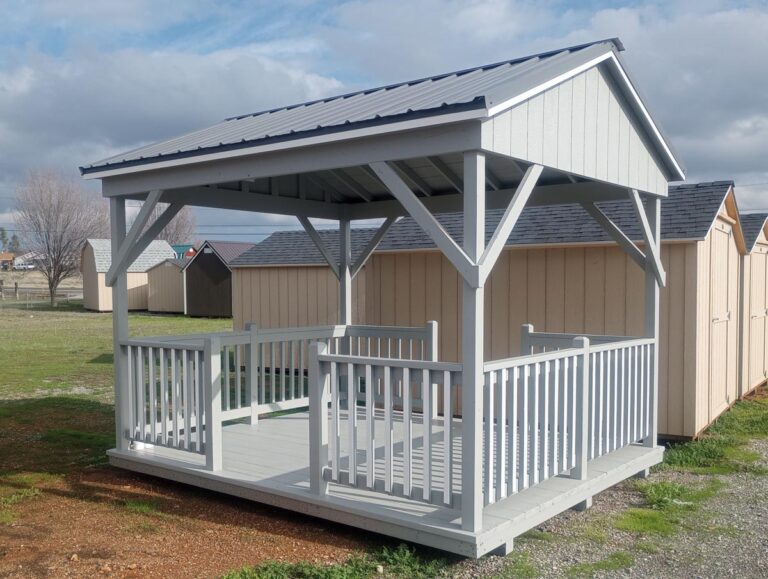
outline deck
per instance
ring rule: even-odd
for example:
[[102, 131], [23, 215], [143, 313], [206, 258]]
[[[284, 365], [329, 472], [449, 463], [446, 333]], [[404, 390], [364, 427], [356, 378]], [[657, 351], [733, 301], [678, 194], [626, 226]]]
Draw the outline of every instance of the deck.
[[[137, 444], [133, 450], [109, 450], [110, 463], [114, 466], [183, 483], [306, 514], [471, 557], [477, 557], [499, 548], [510, 547], [514, 538], [561, 512], [577, 505], [615, 484], [660, 462], [663, 454], [662, 448], [632, 444], [589, 461], [587, 480], [578, 480], [564, 476], [556, 476], [485, 507], [481, 532], [474, 533], [461, 529], [461, 510], [344, 484], [330, 483], [328, 495], [320, 496], [309, 491], [309, 416], [307, 411], [261, 420], [255, 425], [236, 423], [223, 426], [223, 467], [215, 471], [206, 468], [205, 456], [164, 447]], [[461, 494], [460, 454], [461, 420], [454, 420], [451, 428], [454, 462], [452, 476], [454, 494]], [[396, 432], [403, 427], [402, 419], [393, 422]], [[414, 483], [418, 484], [421, 473], [413, 471]], [[377, 464], [384, 448], [376, 447]], [[439, 445], [440, 433], [434, 432], [435, 443]]]

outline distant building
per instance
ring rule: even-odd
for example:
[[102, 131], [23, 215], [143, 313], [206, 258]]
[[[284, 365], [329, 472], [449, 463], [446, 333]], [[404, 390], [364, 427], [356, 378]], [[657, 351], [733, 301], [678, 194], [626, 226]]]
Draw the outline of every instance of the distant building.
[[0, 252], [0, 270], [8, 270], [12, 268], [14, 259], [14, 254], [10, 252]]
[[192, 244], [175, 244], [171, 246], [176, 254], [176, 259], [189, 259], [193, 257], [197, 252]]
[[195, 256], [188, 261], [184, 268], [184, 292], [185, 298], [184, 311], [188, 316], [211, 317], [232, 317], [232, 272], [230, 266], [231, 262], [242, 253], [253, 247], [252, 243], [212, 241], [205, 241], [198, 250]]
[[[106, 286], [105, 277], [111, 265], [111, 241], [107, 239], [88, 239], [83, 247], [81, 257], [81, 271], [83, 278], [83, 297], [85, 309], [105, 312], [112, 311], [112, 293], [111, 288]], [[160, 240], [154, 240], [127, 269], [129, 310], [148, 310], [148, 281], [147, 270], [167, 259], [176, 257], [174, 251], [166, 241]]]
[[33, 269], [37, 266], [41, 256], [36, 252], [28, 252], [21, 255], [17, 256], [13, 259], [13, 268], [18, 270], [19, 269]]

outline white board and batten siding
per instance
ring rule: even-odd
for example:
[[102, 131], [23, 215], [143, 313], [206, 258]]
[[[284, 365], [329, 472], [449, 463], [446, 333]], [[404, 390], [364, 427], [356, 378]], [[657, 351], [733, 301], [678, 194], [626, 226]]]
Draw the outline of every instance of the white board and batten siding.
[[483, 123], [482, 140], [484, 149], [590, 178], [613, 183], [660, 195], [666, 195], [668, 179], [641, 127], [611, 78], [600, 66], [596, 66], [517, 105], [506, 111], [500, 113]]
[[[258, 267], [236, 267], [232, 268], [233, 320], [235, 330], [243, 330], [246, 323], [255, 323], [259, 329], [302, 327], [337, 324], [339, 319], [339, 282], [328, 266], [284, 266], [274, 267], [262, 266]], [[352, 281], [353, 324], [363, 323], [366, 300], [366, 273], [364, 267]]]

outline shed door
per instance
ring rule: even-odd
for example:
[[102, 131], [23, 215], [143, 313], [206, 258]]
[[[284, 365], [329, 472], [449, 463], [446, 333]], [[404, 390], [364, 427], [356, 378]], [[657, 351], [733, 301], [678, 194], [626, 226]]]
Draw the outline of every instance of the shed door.
[[749, 313], [749, 389], [764, 381], [766, 366], [765, 362], [766, 314], [767, 305], [766, 300], [766, 257], [765, 248], [758, 246], [750, 257], [750, 264], [751, 270], [750, 274]]
[[710, 421], [730, 405], [729, 388], [729, 367], [731, 360], [729, 328], [736, 319], [736, 312], [730, 310], [731, 302], [729, 292], [731, 285], [729, 278], [730, 252], [730, 232], [719, 225], [712, 230], [711, 263], [711, 293], [710, 298], [711, 328], [710, 351]]

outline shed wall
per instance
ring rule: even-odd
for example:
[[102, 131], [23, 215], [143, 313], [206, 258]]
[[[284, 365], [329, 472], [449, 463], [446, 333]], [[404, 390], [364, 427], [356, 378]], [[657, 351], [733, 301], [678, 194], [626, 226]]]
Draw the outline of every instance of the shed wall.
[[219, 258], [215, 253], [200, 252], [185, 270], [186, 280], [186, 314], [191, 316], [210, 317], [232, 317], [232, 278], [230, 270]]
[[765, 382], [768, 375], [768, 353], [765, 349], [768, 345], [768, 279], [768, 241], [762, 233], [753, 250], [742, 258], [743, 270], [742, 324], [744, 329], [742, 333], [742, 374], [740, 382], [740, 395], [745, 394]]
[[622, 95], [616, 90], [614, 81], [599, 67], [594, 67], [499, 114], [483, 124], [483, 146], [498, 153], [527, 160], [581, 175], [663, 195], [667, 194], [667, 179], [644, 136], [644, 132]]
[[[538, 331], [626, 335], [642, 335], [644, 310], [644, 272], [616, 246], [584, 246], [541, 249], [505, 249], [487, 282], [485, 293], [485, 359], [490, 360], [520, 355], [520, 326], [531, 322]], [[374, 254], [367, 265], [366, 324], [419, 326], [430, 320], [439, 321], [439, 359], [457, 362], [461, 348], [461, 281], [454, 267], [437, 251]], [[695, 298], [697, 242], [662, 245], [662, 259], [670, 282], [661, 292], [659, 411], [659, 431], [666, 435], [691, 436], [696, 433], [685, 429], [687, 406], [683, 399], [695, 394], [696, 356]]]
[[148, 270], [148, 309], [152, 312], [173, 312], [178, 313], [184, 311], [184, 299], [183, 272], [179, 266], [167, 262]]
[[83, 304], [86, 309], [97, 311], [104, 311], [99, 301], [101, 294], [99, 290], [100, 282], [99, 275], [96, 270], [93, 250], [90, 244], [86, 244], [83, 249], [81, 256], [81, 269], [83, 284]]
[[[245, 323], [251, 322], [262, 328], [296, 327], [333, 324], [338, 323], [338, 281], [329, 267], [309, 266], [285, 267], [262, 267], [234, 268], [232, 274], [233, 294], [233, 325], [236, 330], [244, 329]], [[368, 323], [365, 319], [367, 265], [354, 277], [352, 285], [353, 323]]]

